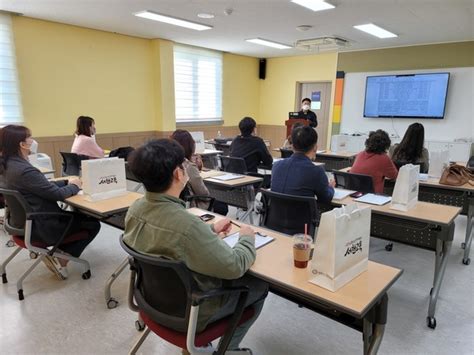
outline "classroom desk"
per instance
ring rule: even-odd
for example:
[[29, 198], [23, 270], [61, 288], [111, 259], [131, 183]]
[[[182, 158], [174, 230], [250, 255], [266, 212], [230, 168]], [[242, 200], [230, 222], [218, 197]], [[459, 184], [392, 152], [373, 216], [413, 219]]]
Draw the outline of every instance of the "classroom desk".
[[321, 153], [316, 153], [315, 161], [325, 163], [325, 167], [328, 172], [335, 170], [338, 170], [343, 168], [352, 166], [357, 153], [347, 152], [332, 152], [327, 150]]
[[39, 171], [45, 175], [50, 174], [54, 174], [55, 170], [54, 169], [44, 168], [46, 167], [35, 166]]
[[[415, 207], [406, 212], [390, 209], [390, 204], [380, 206], [361, 204], [365, 206], [370, 206], [372, 211], [371, 226], [371, 236], [383, 239], [402, 243], [435, 252], [435, 260], [433, 286], [430, 292], [430, 298], [427, 319], [427, 325], [434, 330], [436, 326], [435, 309], [444, 276], [451, 247], [454, 236], [455, 225], [454, 220], [462, 210], [458, 207], [448, 206], [419, 201]], [[350, 196], [342, 200], [333, 200], [330, 206], [323, 204], [318, 204], [318, 208], [324, 211], [332, 209], [333, 207], [355, 203]]]
[[[105, 200], [93, 202], [87, 201], [84, 195], [77, 195], [67, 198], [65, 202], [76, 209], [77, 211], [93, 217], [99, 220], [122, 230], [124, 229], [124, 222], [125, 214], [128, 209], [135, 201], [143, 196], [142, 194], [135, 192], [127, 192], [127, 194], [122, 196], [112, 198]], [[108, 308], [111, 309], [117, 307], [118, 303], [111, 295], [111, 287], [115, 280], [128, 265], [128, 258], [126, 258], [112, 274], [107, 281], [104, 289], [105, 299]]]
[[[204, 182], [209, 191], [211, 197], [213, 197], [217, 200], [232, 206], [246, 210], [245, 214], [240, 219], [245, 219], [248, 215], [252, 224], [253, 222], [253, 216], [252, 214], [255, 197], [255, 185], [263, 182], [263, 178], [244, 175], [241, 178], [227, 181], [223, 181], [210, 177], [203, 177]], [[201, 177], [204, 174], [210, 174], [210, 172], [201, 172]], [[223, 173], [214, 171], [214, 174]]]
[[[289, 236], [263, 228], [251, 226], [256, 230], [276, 238], [273, 242], [257, 250], [257, 259], [249, 271], [250, 274], [269, 283], [270, 291], [278, 295], [361, 332], [363, 336], [363, 354], [376, 354], [381, 343], [387, 318], [388, 290], [391, 286], [402, 274], [402, 270], [374, 262], [369, 261], [368, 270], [357, 277], [336, 292], [331, 292], [309, 282], [310, 268], [298, 269], [293, 266], [292, 240]], [[210, 212], [194, 208], [188, 212], [198, 215]], [[216, 221], [224, 217], [216, 215]], [[233, 232], [237, 231], [236, 227], [233, 227]]]

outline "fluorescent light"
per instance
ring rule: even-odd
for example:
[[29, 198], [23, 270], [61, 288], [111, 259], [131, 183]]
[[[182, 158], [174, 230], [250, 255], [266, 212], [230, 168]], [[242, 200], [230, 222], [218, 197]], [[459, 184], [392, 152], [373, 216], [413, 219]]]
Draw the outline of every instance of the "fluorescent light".
[[259, 38], [255, 38], [253, 39], [248, 39], [245, 41], [250, 42], [256, 44], [257, 44], [274, 48], [281, 49], [288, 49], [292, 47], [290, 46], [275, 42], [266, 40]]
[[208, 30], [214, 28], [211, 26], [205, 25], [173, 17], [161, 14], [156, 13], [152, 11], [146, 10], [148, 11], [143, 11], [133, 14], [138, 17], [144, 18], [169, 24], [173, 25], [187, 28], [200, 31], [204, 30]]
[[397, 35], [371, 23], [367, 24], [359, 25], [353, 27], [359, 30], [363, 31], [379, 38], [391, 38], [398, 37], [398, 35]]
[[292, 0], [290, 1], [294, 3], [307, 8], [313, 11], [319, 11], [331, 9], [335, 8], [335, 6], [326, 2], [322, 0]]

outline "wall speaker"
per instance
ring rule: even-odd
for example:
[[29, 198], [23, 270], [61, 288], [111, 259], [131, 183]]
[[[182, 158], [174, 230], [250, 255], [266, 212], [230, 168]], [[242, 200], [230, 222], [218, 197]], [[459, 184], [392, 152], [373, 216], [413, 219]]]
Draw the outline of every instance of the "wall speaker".
[[266, 59], [263, 58], [259, 60], [259, 79], [260, 79], [264, 80], [266, 77]]

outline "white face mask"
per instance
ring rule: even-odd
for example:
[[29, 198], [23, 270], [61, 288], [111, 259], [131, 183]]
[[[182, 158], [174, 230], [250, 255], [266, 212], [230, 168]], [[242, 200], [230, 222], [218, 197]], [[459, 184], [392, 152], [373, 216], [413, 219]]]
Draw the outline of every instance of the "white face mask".
[[310, 108], [310, 106], [306, 104], [305, 103], [302, 107], [303, 111], [308, 111]]
[[38, 148], [38, 143], [37, 141], [33, 139], [29, 149], [30, 150], [30, 154], [37, 154]]
[[189, 177], [185, 168], [182, 169], [184, 177], [184, 181], [182, 182], [183, 186], [183, 190], [184, 189], [189, 181]]

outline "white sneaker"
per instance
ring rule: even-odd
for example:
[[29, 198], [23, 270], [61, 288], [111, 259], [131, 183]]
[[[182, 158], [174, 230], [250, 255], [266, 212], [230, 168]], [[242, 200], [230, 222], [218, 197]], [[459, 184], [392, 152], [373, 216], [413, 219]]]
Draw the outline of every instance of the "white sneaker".
[[68, 274], [67, 269], [65, 266], [61, 266], [58, 259], [55, 257], [51, 257], [53, 256], [46, 255], [42, 260], [49, 270], [60, 280], [65, 280], [68, 278]]

